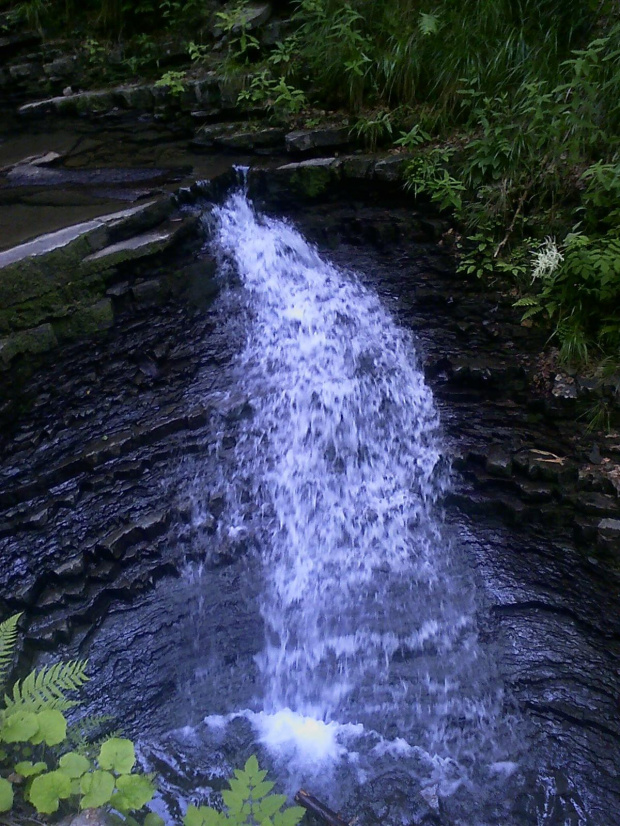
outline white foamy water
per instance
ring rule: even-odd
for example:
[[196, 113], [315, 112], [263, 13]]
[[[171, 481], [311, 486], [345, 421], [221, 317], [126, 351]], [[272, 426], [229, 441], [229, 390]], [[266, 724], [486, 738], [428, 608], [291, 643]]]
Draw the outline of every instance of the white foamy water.
[[355, 275], [332, 266], [287, 222], [257, 215], [243, 193], [237, 192], [215, 211], [214, 246], [223, 272], [242, 284], [246, 339], [238, 361], [238, 392], [250, 402], [252, 414], [239, 425], [231, 479], [230, 462], [215, 486], [226, 491], [226, 503], [217, 528], [220, 542], [249, 532], [262, 559], [261, 610], [266, 642], [258, 658], [259, 678], [254, 707], [205, 720], [214, 730], [241, 715], [250, 720], [260, 741], [284, 764], [316, 770], [348, 761], [365, 778], [389, 765], [407, 766], [434, 798], [513, 771], [512, 755], [503, 744], [503, 693], [476, 635], [474, 587], [462, 554], [444, 530], [437, 504], [444, 483], [438, 415], [418, 364], [412, 337], [396, 324], [375, 293], [361, 284]]

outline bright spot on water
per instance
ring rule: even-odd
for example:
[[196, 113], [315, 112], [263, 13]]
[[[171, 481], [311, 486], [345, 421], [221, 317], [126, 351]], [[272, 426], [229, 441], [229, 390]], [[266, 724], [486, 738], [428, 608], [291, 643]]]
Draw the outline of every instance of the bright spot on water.
[[338, 735], [363, 734], [363, 725], [341, 725], [335, 722], [328, 723], [298, 714], [287, 708], [273, 714], [263, 712], [253, 715], [252, 723], [259, 732], [260, 741], [273, 753], [295, 759], [306, 764], [317, 764], [338, 761], [348, 750], [338, 742]]
[[248, 720], [257, 732], [259, 742], [268, 748], [273, 755], [299, 767], [315, 768], [335, 763], [345, 756], [354, 760], [357, 756], [355, 752], [349, 752], [343, 741], [364, 735], [364, 726], [360, 724], [340, 724], [336, 722], [327, 722], [293, 712], [289, 707], [271, 714], [247, 710], [227, 715], [209, 715], [203, 722], [213, 730], [222, 730], [233, 718], [242, 717]]

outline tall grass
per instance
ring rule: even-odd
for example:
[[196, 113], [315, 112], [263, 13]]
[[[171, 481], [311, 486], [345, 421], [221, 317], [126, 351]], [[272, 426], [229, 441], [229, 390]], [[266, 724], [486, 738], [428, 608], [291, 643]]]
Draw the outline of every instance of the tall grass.
[[587, 41], [599, 19], [598, 8], [584, 2], [567, 2], [563, 0], [419, 0], [348, 0], [298, 0], [296, 17], [301, 33], [301, 57], [316, 83], [324, 93], [355, 107], [362, 101], [404, 105], [432, 104], [444, 113], [445, 119], [461, 115], [462, 103], [459, 93], [463, 80], [476, 82], [485, 94], [492, 95], [534, 80], [558, 81], [562, 62], [575, 47]]

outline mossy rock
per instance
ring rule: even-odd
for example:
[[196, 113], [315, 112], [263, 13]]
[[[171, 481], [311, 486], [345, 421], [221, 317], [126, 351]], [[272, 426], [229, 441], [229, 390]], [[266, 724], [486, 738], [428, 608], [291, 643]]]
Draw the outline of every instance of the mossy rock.
[[64, 341], [86, 337], [102, 332], [114, 325], [114, 316], [111, 299], [105, 298], [92, 305], [78, 307], [66, 318], [59, 319], [53, 322], [53, 329], [59, 340]]
[[37, 354], [49, 351], [57, 346], [58, 342], [51, 324], [44, 324], [35, 328], [24, 330], [14, 335], [0, 341], [0, 365], [7, 367], [16, 356], [28, 354]]

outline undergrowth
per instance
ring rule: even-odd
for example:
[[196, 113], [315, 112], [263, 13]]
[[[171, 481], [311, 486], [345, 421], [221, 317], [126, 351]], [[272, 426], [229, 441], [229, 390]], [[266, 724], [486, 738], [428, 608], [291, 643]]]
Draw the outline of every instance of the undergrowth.
[[[253, 114], [258, 108], [277, 120], [316, 123], [315, 111], [343, 110], [353, 138], [371, 150], [391, 147], [412, 153], [406, 185], [454, 216], [459, 227], [459, 270], [465, 275], [502, 279], [516, 295], [528, 323], [547, 323], [559, 343], [563, 360], [582, 362], [603, 357], [620, 360], [620, 259], [620, 24], [615, 0], [394, 0], [293, 0], [279, 7], [285, 18], [274, 41], [266, 41], [252, 23], [247, 0], [208, 4], [197, 0], [84, 0], [0, 0], [0, 7], [35, 28], [86, 21], [84, 52], [94, 74], [105, 75], [105, 42], [98, 33], [130, 36], [124, 67], [134, 72], [159, 62], [149, 34], [157, 30], [183, 34], [193, 66], [216, 67], [240, 89], [238, 103]], [[534, 274], [541, 252], [549, 251], [548, 237], [558, 252], [557, 265], [543, 276]], [[181, 97], [187, 75], [169, 68], [159, 82]]]
[[[65, 714], [79, 703], [69, 695], [76, 694], [88, 679], [86, 674], [87, 662], [82, 660], [54, 664], [32, 672], [9, 686], [21, 614], [16, 614], [0, 623], [0, 691], [6, 691], [0, 714], [0, 819], [3, 823], [8, 812], [31, 822], [34, 811], [39, 823], [56, 814], [71, 814], [81, 810], [104, 809], [113, 826], [164, 826], [163, 818], [146, 808], [156, 792], [154, 777], [136, 769], [136, 755], [133, 741], [117, 736], [95, 737], [99, 721], [89, 717], [69, 725]], [[222, 792], [221, 808], [189, 805], [183, 822], [185, 826], [296, 826], [306, 811], [300, 807], [286, 807], [287, 796], [271, 794], [275, 784], [265, 779], [267, 772], [260, 769], [256, 756], [251, 756], [229, 782], [229, 789]]]

